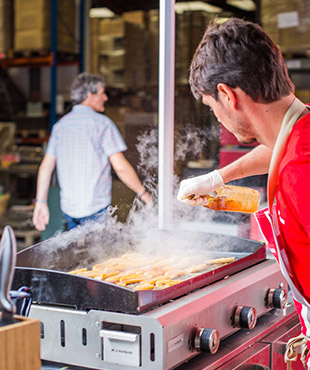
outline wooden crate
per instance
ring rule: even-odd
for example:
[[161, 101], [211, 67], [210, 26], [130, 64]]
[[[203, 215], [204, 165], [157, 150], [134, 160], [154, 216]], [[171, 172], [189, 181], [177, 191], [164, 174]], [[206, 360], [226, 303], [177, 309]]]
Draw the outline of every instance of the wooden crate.
[[40, 349], [40, 321], [16, 315], [13, 317], [17, 322], [12, 324], [0, 327], [0, 369], [11, 370], [41, 370]]

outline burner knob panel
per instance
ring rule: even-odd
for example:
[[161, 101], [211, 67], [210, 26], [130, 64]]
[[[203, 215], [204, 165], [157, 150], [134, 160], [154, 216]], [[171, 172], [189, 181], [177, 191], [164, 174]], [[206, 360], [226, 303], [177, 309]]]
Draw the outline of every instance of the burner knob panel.
[[255, 326], [257, 321], [257, 316], [256, 311], [254, 307], [240, 306], [238, 306], [235, 311], [234, 314], [234, 318], [233, 323], [234, 321], [234, 326], [237, 327], [244, 328], [252, 330]]
[[219, 347], [219, 343], [220, 343], [218, 331], [214, 329], [204, 328], [200, 328], [197, 332], [195, 337], [194, 342], [195, 349], [199, 352], [207, 352], [212, 354], [216, 353]]
[[267, 295], [267, 300], [266, 298], [267, 303], [267, 307], [280, 309], [284, 309], [286, 305], [287, 301], [287, 293], [285, 289], [282, 289], [279, 288], [275, 289], [269, 289]]

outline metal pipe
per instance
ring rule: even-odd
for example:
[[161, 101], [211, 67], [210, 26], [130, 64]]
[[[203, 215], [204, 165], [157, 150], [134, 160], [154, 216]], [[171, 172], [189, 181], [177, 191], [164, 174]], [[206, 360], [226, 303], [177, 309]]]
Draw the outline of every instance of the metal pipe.
[[[91, 37], [90, 22], [90, 18], [89, 13], [91, 6], [91, 0], [83, 0], [84, 4], [84, 35], [81, 39], [84, 45], [83, 47], [84, 53], [84, 67], [83, 71], [90, 72], [91, 70]], [[80, 67], [80, 71], [82, 72], [82, 70]]]
[[58, 0], [51, 0], [51, 45], [52, 59], [52, 64], [50, 74], [51, 78], [50, 101], [50, 130], [52, 127], [55, 123], [57, 119], [56, 110], [56, 105], [57, 83], [57, 12]]
[[[79, 7], [79, 38], [80, 42], [79, 43], [80, 48], [79, 52], [80, 54], [79, 73], [84, 72], [85, 68], [85, 55], [84, 51], [85, 45], [84, 39], [85, 35], [85, 4], [84, 0], [80, 0]], [[88, 13], [87, 16], [88, 18]]]
[[160, 0], [159, 13], [159, 136], [158, 138], [159, 144], [158, 185], [158, 217], [159, 229], [169, 228], [172, 222], [173, 216], [173, 204], [172, 200], [173, 194], [173, 175], [174, 163], [173, 159], [174, 149], [174, 97], [175, 65], [175, 0]]

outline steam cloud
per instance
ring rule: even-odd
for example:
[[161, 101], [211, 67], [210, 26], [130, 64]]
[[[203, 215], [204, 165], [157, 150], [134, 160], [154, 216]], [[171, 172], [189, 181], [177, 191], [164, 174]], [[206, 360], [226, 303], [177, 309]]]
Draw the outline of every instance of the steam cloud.
[[[58, 269], [62, 266], [67, 271], [71, 268], [76, 267], [76, 261], [86, 253], [87, 259], [80, 258], [80, 266], [131, 250], [153, 253], [155, 251], [177, 248], [181, 254], [193, 247], [198, 248], [204, 241], [193, 233], [184, 231], [188, 222], [190, 231], [195, 231], [193, 222], [197, 224], [202, 223], [206, 225], [211, 221], [215, 213], [203, 207], [190, 207], [177, 201], [176, 196], [181, 178], [174, 174], [173, 221], [172, 229], [167, 232], [158, 230], [157, 185], [158, 153], [158, 133], [157, 128], [151, 128], [139, 136], [137, 148], [140, 155], [139, 174], [145, 178], [144, 184], [152, 196], [153, 204], [151, 208], [144, 205], [141, 200], [135, 198], [127, 219], [124, 223], [119, 222], [115, 214], [116, 208], [110, 207], [108, 216], [98, 222], [90, 221], [67, 232], [58, 233], [52, 238], [42, 243], [41, 248], [44, 248], [44, 262], [39, 255], [37, 261], [34, 255], [34, 266], [39, 263], [41, 268]], [[175, 162], [183, 161], [187, 158], [197, 158], [204, 152], [206, 145], [205, 132], [191, 125], [187, 125], [176, 134], [175, 147]], [[72, 244], [71, 250], [76, 254], [71, 267], [64, 252]], [[221, 238], [215, 234], [214, 239], [215, 244], [221, 244]]]

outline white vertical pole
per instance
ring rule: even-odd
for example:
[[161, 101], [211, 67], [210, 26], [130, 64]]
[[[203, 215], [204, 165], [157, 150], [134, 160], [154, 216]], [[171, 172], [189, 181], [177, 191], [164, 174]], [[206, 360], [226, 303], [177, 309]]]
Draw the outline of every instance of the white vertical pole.
[[172, 200], [173, 194], [173, 177], [174, 159], [173, 157], [174, 151], [174, 93], [175, 89], [174, 85], [175, 79], [175, 8], [174, 10], [175, 0], [160, 0], [159, 11], [159, 139], [159, 151], [158, 186], [158, 209], [159, 229], [167, 229], [172, 222], [173, 216], [173, 204]]

